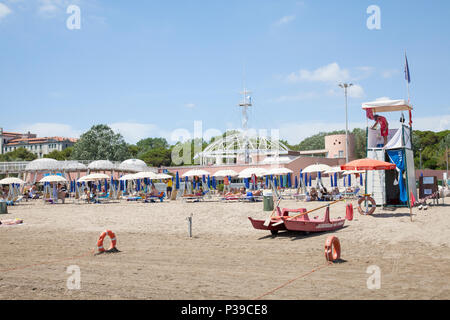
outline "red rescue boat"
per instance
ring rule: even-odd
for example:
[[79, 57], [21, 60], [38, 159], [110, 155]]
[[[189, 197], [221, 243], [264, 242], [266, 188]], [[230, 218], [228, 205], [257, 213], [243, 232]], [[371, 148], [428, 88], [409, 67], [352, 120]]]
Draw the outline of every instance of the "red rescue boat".
[[[290, 219], [289, 213], [294, 213], [298, 214], [307, 212], [306, 208], [294, 209], [290, 209], [284, 208], [281, 210], [277, 208], [278, 215], [273, 217], [269, 225], [264, 227], [265, 220], [256, 220], [249, 217], [249, 219], [255, 229], [264, 230], [269, 230], [273, 234], [277, 234], [281, 230], [309, 232], [322, 232], [338, 230], [344, 226], [345, 222], [345, 218], [341, 218], [330, 220], [329, 207], [327, 207], [324, 218], [320, 219], [319, 217], [309, 218], [308, 213], [295, 218]], [[282, 219], [285, 223], [274, 225]]]

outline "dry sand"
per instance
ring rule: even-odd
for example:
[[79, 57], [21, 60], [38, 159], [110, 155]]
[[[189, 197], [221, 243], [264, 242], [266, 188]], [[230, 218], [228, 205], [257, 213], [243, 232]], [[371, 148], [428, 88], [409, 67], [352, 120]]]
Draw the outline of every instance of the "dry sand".
[[[346, 223], [346, 227], [333, 233], [310, 234], [283, 232], [274, 238], [267, 232], [253, 229], [247, 217], [265, 218], [269, 213], [262, 211], [262, 203], [222, 203], [218, 202], [184, 203], [180, 202], [148, 203], [125, 202], [108, 204], [69, 204], [45, 205], [40, 199], [9, 208], [9, 215], [0, 215], [0, 219], [23, 218], [25, 223], [17, 226], [0, 226], [0, 299], [254, 299], [288, 281], [318, 268], [322, 268], [295, 281], [268, 295], [263, 299], [450, 299], [450, 206], [431, 207], [426, 211], [414, 210], [414, 222], [410, 221], [408, 208], [388, 212], [377, 208], [375, 216], [361, 216], [355, 211], [355, 220]], [[119, 253], [93, 256], [92, 251], [100, 234], [105, 229], [112, 229], [117, 235]], [[335, 235], [341, 240], [343, 262], [325, 266], [324, 249], [325, 239], [331, 234]], [[81, 271], [81, 289], [67, 290], [67, 268], [71, 265], [78, 265]], [[369, 290], [366, 282], [370, 276], [366, 271], [370, 265], [379, 266], [381, 273], [381, 288]], [[324, 203], [307, 203], [285, 200], [280, 207], [310, 209]], [[331, 217], [345, 216], [345, 203], [331, 206]], [[188, 237], [187, 217], [193, 212], [193, 238]], [[316, 214], [323, 215], [324, 209]]]

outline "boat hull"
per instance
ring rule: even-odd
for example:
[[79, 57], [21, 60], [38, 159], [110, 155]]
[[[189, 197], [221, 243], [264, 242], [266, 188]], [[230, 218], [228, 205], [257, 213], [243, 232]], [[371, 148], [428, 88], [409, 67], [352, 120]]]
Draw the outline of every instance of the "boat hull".
[[273, 226], [274, 223], [279, 222], [279, 220], [273, 220], [273, 218], [268, 226], [264, 226], [265, 220], [261, 220], [253, 219], [250, 217], [248, 217], [254, 228], [260, 230], [277, 231], [286, 230], [286, 228], [285, 224], [281, 224], [276, 226]]

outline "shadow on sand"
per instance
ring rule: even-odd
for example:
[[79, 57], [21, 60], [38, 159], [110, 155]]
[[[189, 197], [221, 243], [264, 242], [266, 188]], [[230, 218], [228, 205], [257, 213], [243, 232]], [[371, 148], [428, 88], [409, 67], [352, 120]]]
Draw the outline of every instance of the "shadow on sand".
[[333, 233], [344, 229], [348, 227], [349, 226], [344, 226], [343, 228], [336, 230], [331, 231], [319, 232], [310, 233], [298, 231], [282, 231], [275, 235], [269, 234], [265, 236], [258, 238], [258, 240], [270, 239], [281, 238], [290, 238], [292, 242], [293, 241], [298, 240], [320, 236], [329, 233]]

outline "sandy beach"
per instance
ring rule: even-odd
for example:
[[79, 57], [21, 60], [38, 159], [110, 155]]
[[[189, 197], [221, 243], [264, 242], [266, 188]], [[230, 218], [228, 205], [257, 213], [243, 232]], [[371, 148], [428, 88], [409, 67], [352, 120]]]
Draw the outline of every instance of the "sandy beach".
[[[19, 218], [24, 219], [24, 225], [0, 226], [0, 299], [254, 299], [293, 279], [298, 279], [261, 299], [450, 299], [450, 206], [434, 206], [425, 211], [414, 210], [414, 222], [410, 221], [408, 208], [389, 211], [378, 208], [374, 216], [362, 216], [355, 212], [353, 221], [346, 221], [346, 228], [330, 233], [309, 234], [282, 232], [276, 237], [267, 232], [253, 229], [247, 217], [266, 218], [262, 203], [228, 203], [214, 202], [184, 203], [180, 201], [157, 203], [126, 202], [103, 204], [66, 204], [48, 205], [37, 199], [8, 208], [10, 214], [0, 215], [0, 220]], [[119, 253], [94, 255], [97, 239], [106, 228], [115, 231]], [[324, 242], [330, 234], [336, 235], [341, 241], [343, 262], [327, 265], [324, 256]], [[69, 290], [66, 284], [70, 275], [66, 271], [71, 264], [79, 266], [81, 273], [81, 289]], [[368, 289], [367, 281], [371, 274], [366, 273], [368, 266], [377, 265], [381, 272], [381, 285], [379, 289]], [[309, 203], [284, 200], [279, 207], [312, 209], [323, 203]], [[345, 202], [331, 206], [331, 217], [345, 216]], [[193, 237], [189, 239], [187, 217], [193, 213]], [[324, 215], [324, 209], [312, 215]]]

